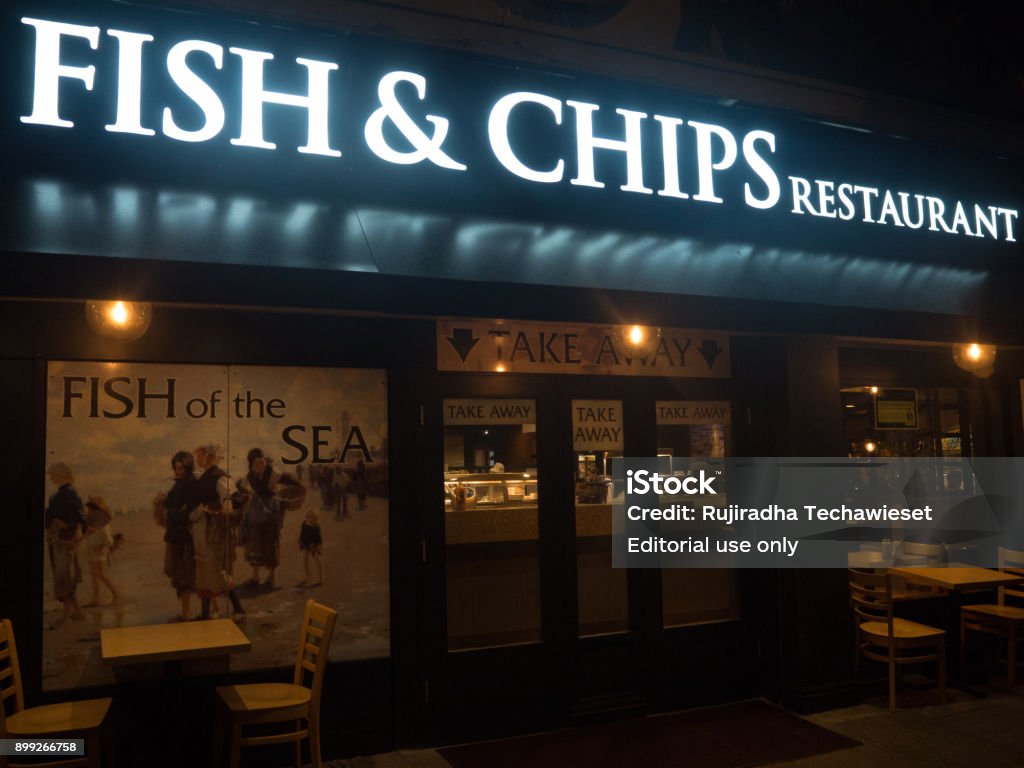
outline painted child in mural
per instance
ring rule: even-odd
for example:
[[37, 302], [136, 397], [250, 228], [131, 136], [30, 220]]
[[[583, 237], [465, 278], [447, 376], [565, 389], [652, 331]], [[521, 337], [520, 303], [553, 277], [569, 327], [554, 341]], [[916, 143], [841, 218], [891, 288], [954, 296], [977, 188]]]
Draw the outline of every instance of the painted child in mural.
[[246, 615], [234, 590], [232, 573], [237, 543], [237, 530], [240, 513], [233, 508], [227, 473], [218, 466], [224, 450], [218, 443], [202, 445], [194, 451], [195, 464], [202, 469], [202, 473], [192, 485], [188, 504], [196, 566], [195, 589], [201, 600], [201, 618], [208, 619], [217, 608], [216, 597], [226, 594], [231, 603], [236, 618]]
[[111, 592], [111, 605], [120, 602], [120, 593], [106, 571], [111, 555], [118, 547], [123, 537], [116, 539], [112, 533], [110, 523], [113, 517], [112, 513], [102, 497], [90, 497], [85, 505], [85, 514], [88, 526], [86, 534], [80, 546], [88, 565], [91, 583], [91, 599], [84, 607], [99, 607], [99, 586], [101, 582]]
[[358, 502], [358, 508], [362, 510], [366, 509], [366, 499], [369, 487], [369, 478], [365, 463], [361, 458], [357, 463], [355, 471], [353, 475], [353, 484]]
[[[305, 517], [300, 530], [299, 544], [300, 550], [303, 554], [303, 565], [305, 578], [297, 586], [319, 586], [323, 580], [323, 567], [321, 559], [323, 539], [317, 511], [311, 507], [306, 510]], [[317, 575], [315, 581], [310, 578], [310, 558], [316, 563]]]
[[249, 470], [245, 478], [239, 481], [237, 489], [246, 496], [245, 510], [242, 519], [242, 539], [245, 550], [245, 559], [252, 567], [252, 575], [246, 584], [251, 587], [260, 584], [260, 568], [267, 568], [267, 576], [264, 586], [273, 589], [275, 582], [275, 573], [280, 561], [280, 538], [284, 520], [285, 507], [276, 495], [284, 487], [303, 488], [294, 476], [277, 471], [261, 449], [253, 448], [247, 454]]
[[63, 462], [56, 462], [49, 467], [48, 473], [57, 490], [50, 498], [45, 513], [45, 524], [48, 548], [53, 578], [54, 598], [62, 602], [62, 614], [52, 627], [60, 626], [70, 618], [76, 621], [84, 618], [76, 599], [76, 588], [81, 579], [81, 570], [77, 550], [87, 526], [82, 500], [72, 485], [73, 479], [71, 468]]
[[194, 468], [195, 462], [193, 454], [186, 451], [177, 451], [171, 460], [174, 476], [173, 484], [169, 491], [159, 493], [154, 500], [154, 518], [158, 525], [166, 528], [164, 535], [165, 548], [164, 573], [168, 576], [180, 602], [180, 611], [172, 621], [189, 620], [191, 595], [195, 589], [196, 568], [195, 553], [191, 528], [189, 503], [195, 478]]

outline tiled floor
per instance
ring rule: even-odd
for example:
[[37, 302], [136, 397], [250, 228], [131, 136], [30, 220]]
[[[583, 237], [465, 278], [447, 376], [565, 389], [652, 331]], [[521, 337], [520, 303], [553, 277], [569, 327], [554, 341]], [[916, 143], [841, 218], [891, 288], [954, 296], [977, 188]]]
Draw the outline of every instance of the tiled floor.
[[1015, 693], [995, 693], [984, 699], [978, 699], [954, 691], [955, 700], [945, 705], [909, 707], [890, 714], [883, 701], [818, 714], [810, 717], [812, 721], [862, 742], [864, 746], [812, 758], [777, 765], [773, 768], [868, 768], [996, 768], [1024, 766], [1024, 691]]
[[[1019, 689], [1015, 693], [997, 692], [984, 699], [976, 699], [962, 693], [953, 693], [954, 700], [944, 705], [911, 704], [891, 715], [882, 699], [852, 707], [811, 715], [809, 720], [862, 742], [863, 746], [792, 762], [774, 764], [771, 768], [1024, 768], [1024, 692]], [[330, 762], [331, 768], [451, 768], [434, 750], [404, 750], [397, 752]]]

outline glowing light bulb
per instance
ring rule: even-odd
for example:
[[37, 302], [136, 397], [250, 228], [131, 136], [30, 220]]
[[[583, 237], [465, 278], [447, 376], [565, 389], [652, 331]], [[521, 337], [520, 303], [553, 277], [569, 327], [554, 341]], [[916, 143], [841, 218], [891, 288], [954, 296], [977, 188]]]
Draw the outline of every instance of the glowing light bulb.
[[110, 320], [115, 324], [119, 326], [123, 326], [127, 323], [129, 313], [123, 301], [116, 301], [111, 307], [109, 311]]
[[504, 373], [506, 370], [506, 366], [502, 363], [498, 363], [495, 368], [495, 371], [499, 373]]
[[872, 441], [866, 442], [864, 447], [866, 452], [870, 453], [874, 453], [877, 448], [876, 444]]
[[877, 386], [873, 386], [869, 388], [870, 393], [873, 394], [878, 394], [879, 390]]
[[86, 318], [91, 329], [99, 335], [122, 342], [129, 342], [140, 338], [149, 327], [153, 310], [149, 303], [143, 302], [116, 300], [87, 300], [85, 308]]
[[645, 335], [643, 328], [637, 325], [633, 325], [629, 330], [628, 337], [631, 344], [637, 346], [643, 343]]
[[997, 353], [997, 346], [975, 342], [954, 344], [952, 349], [954, 362], [958, 367], [971, 373], [980, 378], [986, 378], [993, 375]]

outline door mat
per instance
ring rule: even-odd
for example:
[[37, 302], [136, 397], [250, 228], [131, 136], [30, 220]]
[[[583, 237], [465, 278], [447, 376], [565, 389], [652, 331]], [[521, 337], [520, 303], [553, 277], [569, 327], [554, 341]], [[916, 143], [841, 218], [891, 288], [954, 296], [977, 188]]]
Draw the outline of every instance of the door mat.
[[859, 742], [817, 725], [762, 701], [749, 701], [712, 708], [568, 729], [522, 737], [443, 748], [438, 752], [454, 768], [564, 768], [569, 765], [584, 768], [743, 768], [799, 759], [859, 746]]

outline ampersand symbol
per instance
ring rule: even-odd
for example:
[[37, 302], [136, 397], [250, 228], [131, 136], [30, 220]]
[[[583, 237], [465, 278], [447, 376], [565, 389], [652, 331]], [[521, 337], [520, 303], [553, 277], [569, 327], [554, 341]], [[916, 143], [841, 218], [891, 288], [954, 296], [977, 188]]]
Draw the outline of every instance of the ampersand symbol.
[[[421, 101], [425, 99], [426, 81], [423, 76], [410, 72], [396, 71], [383, 76], [378, 86], [378, 98], [382, 106], [371, 115], [366, 124], [364, 132], [367, 143], [374, 153], [383, 159], [396, 164], [414, 164], [426, 159], [441, 167], [456, 170], [466, 170], [467, 166], [454, 160], [440, 149], [447, 135], [449, 121], [445, 118], [427, 114], [425, 119], [435, 127], [430, 137], [413, 121], [398, 100], [394, 91], [398, 82], [408, 82], [413, 84]], [[383, 135], [384, 121], [390, 119], [414, 149], [408, 152], [397, 151], [387, 143]]]

